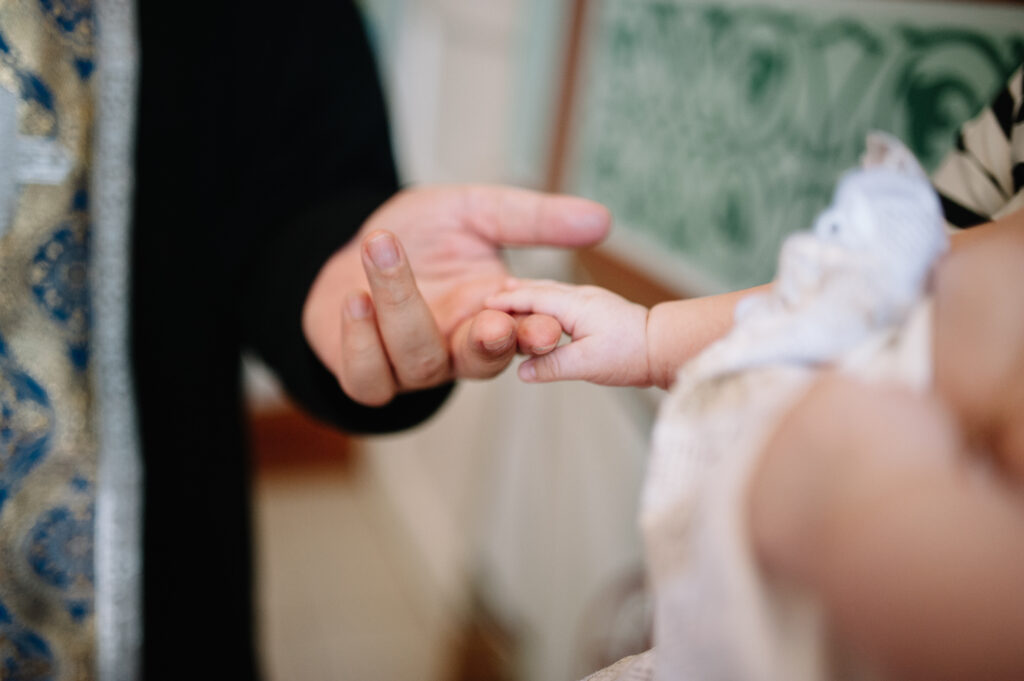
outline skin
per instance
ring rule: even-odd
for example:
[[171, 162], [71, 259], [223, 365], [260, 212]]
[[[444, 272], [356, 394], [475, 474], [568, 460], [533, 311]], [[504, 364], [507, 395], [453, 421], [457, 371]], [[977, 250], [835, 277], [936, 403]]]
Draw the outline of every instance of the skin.
[[959, 426], [972, 448], [989, 452], [1009, 475], [1024, 481], [1024, 321], [1019, 294], [1024, 281], [1024, 210], [998, 221], [975, 229], [970, 241], [960, 244], [938, 270], [935, 283], [935, 388], [957, 416]]
[[605, 237], [611, 225], [607, 209], [591, 201], [510, 188], [466, 185], [416, 188], [399, 193], [370, 216], [354, 239], [326, 262], [311, 287], [303, 309], [302, 324], [308, 342], [320, 360], [335, 375], [344, 391], [357, 402], [373, 406], [386, 405], [397, 393], [435, 386], [457, 378], [489, 378], [501, 372], [518, 351], [538, 355], [553, 348], [562, 331], [556, 320], [540, 315], [513, 316], [499, 311], [482, 309], [484, 299], [500, 289], [508, 274], [499, 256], [501, 246], [543, 245], [577, 247], [593, 245]]
[[1024, 673], [1024, 594], [1021, 567], [1024, 556], [1024, 497], [1019, 481], [991, 473], [967, 446], [956, 415], [939, 396], [915, 394], [901, 387], [870, 385], [832, 375], [823, 377], [784, 420], [764, 452], [750, 488], [748, 526], [759, 563], [774, 580], [799, 584], [815, 593], [825, 607], [830, 624], [845, 648], [873, 663], [894, 679], [1020, 679]]

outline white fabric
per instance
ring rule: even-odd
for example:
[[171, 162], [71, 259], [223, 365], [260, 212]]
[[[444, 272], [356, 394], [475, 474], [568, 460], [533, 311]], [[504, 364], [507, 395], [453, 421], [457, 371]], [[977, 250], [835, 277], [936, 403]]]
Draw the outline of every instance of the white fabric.
[[129, 360], [129, 297], [130, 233], [133, 187], [135, 116], [139, 51], [136, 32], [134, 0], [97, 0], [95, 8], [98, 31], [96, 49], [97, 71], [95, 145], [91, 193], [93, 228], [92, 298], [94, 331], [92, 341], [95, 349], [94, 396], [100, 448], [95, 521], [95, 579], [97, 671], [98, 681], [132, 681], [141, 677], [142, 613], [142, 462]]

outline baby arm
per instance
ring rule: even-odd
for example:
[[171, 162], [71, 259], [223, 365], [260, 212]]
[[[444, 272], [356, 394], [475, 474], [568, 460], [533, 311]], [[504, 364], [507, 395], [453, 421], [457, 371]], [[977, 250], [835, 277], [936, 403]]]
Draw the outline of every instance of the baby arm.
[[[579, 379], [608, 385], [656, 386], [667, 390], [674, 382], [679, 368], [711, 343], [720, 338], [732, 327], [735, 304], [746, 296], [766, 293], [768, 286], [697, 298], [676, 300], [660, 303], [649, 310], [606, 290], [591, 286], [576, 286], [550, 281], [509, 280], [509, 290], [492, 297], [487, 304], [494, 309], [520, 313], [544, 310], [559, 321], [574, 341], [558, 349], [541, 362], [539, 357], [524, 362], [520, 370], [521, 379], [534, 382]], [[642, 313], [644, 342], [628, 347], [624, 334], [636, 334]], [[646, 364], [626, 360], [637, 360], [646, 356]], [[634, 327], [627, 331], [626, 323], [632, 323]]]
[[523, 362], [519, 368], [519, 377], [526, 382], [546, 382], [560, 380], [584, 380], [603, 385], [626, 386], [652, 386], [648, 341], [649, 310], [602, 288], [591, 286], [576, 286], [553, 281], [529, 280], [509, 280], [508, 290], [493, 296], [487, 301], [487, 307], [511, 313], [526, 314], [541, 312], [556, 318], [571, 341], [545, 354], [539, 354]]

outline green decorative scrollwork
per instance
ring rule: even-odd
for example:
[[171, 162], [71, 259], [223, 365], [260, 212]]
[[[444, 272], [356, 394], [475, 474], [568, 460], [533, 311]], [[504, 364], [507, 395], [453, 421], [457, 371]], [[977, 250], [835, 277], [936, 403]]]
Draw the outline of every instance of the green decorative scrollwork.
[[636, 231], [725, 289], [751, 285], [771, 279], [779, 242], [791, 231], [805, 228], [826, 204], [839, 174], [857, 162], [867, 130], [882, 129], [903, 138], [930, 171], [954, 144], [956, 128], [982, 108], [1024, 57], [1024, 10], [935, 3], [823, 2], [798, 4], [766, 1], [694, 2], [663, 0], [604, 0], [597, 5], [588, 39], [569, 189], [607, 203], [624, 229]]

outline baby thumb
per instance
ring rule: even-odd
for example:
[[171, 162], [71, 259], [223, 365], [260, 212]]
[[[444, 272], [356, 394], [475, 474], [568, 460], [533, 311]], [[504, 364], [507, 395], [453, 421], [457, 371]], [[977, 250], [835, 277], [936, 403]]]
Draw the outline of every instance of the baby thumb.
[[533, 357], [523, 362], [518, 369], [518, 374], [521, 380], [528, 383], [537, 383], [584, 378], [578, 349], [570, 343], [547, 354]]

